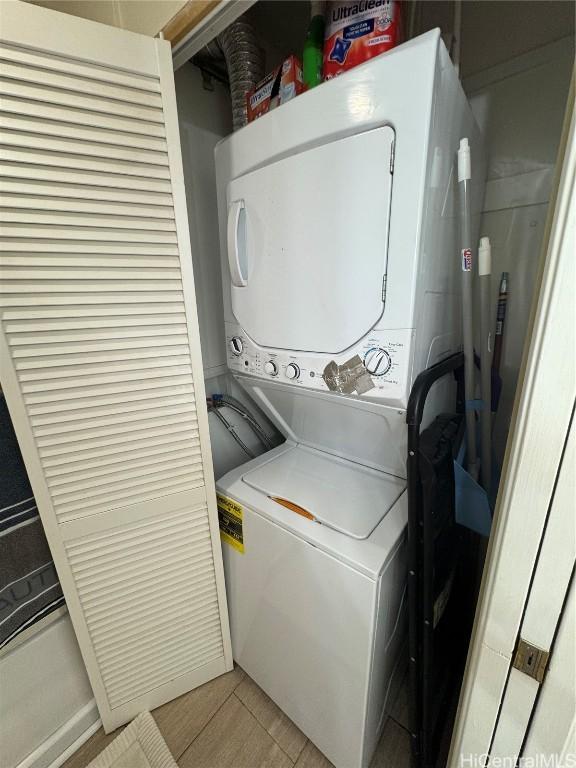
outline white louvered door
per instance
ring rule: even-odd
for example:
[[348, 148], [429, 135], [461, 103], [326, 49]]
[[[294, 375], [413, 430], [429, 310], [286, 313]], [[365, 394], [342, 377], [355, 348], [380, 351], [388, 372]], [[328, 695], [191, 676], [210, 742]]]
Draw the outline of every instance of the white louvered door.
[[142, 710], [152, 708], [230, 669], [232, 664], [181, 161], [170, 44], [10, 0], [0, 3], [0, 161], [2, 384], [105, 728], [111, 730]]

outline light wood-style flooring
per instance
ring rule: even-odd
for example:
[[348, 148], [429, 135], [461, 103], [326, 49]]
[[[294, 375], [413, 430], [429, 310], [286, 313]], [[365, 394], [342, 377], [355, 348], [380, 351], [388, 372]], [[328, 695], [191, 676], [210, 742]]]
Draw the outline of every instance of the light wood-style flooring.
[[[168, 746], [180, 768], [303, 768], [331, 768], [331, 764], [290, 720], [251, 679], [242, 669], [236, 667], [232, 671], [154, 710], [152, 714]], [[405, 681], [397, 694], [370, 768], [409, 768], [410, 748], [407, 726], [407, 691]], [[101, 728], [64, 764], [63, 768], [85, 768], [96, 755], [110, 743], [120, 731], [106, 735]]]

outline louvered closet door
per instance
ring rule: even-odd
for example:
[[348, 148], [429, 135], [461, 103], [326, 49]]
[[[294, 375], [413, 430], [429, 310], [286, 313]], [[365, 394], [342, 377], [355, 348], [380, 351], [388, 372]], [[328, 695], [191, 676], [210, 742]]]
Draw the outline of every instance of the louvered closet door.
[[21, 3], [0, 2], [1, 179], [2, 258], [1, 319], [2, 383], [104, 725], [108, 730], [230, 669], [232, 664], [199, 341], [170, 50], [170, 44]]

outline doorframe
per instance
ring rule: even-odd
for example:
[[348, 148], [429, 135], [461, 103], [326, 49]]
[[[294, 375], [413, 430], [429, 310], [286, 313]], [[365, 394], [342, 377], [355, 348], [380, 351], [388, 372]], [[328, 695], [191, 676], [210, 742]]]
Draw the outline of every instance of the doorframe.
[[472, 759], [489, 755], [493, 737], [552, 496], [576, 395], [574, 284], [574, 254], [576, 250], [576, 144], [573, 75], [557, 161], [554, 191], [551, 197], [543, 243], [537, 293], [532, 308], [528, 341], [525, 348], [500, 486], [472, 636], [448, 762], [449, 768], [460, 768]]
[[194, 24], [186, 34], [174, 44], [172, 51], [174, 72], [182, 66], [229, 25], [255, 4], [256, 0], [223, 0], [217, 5], [198, 22]]

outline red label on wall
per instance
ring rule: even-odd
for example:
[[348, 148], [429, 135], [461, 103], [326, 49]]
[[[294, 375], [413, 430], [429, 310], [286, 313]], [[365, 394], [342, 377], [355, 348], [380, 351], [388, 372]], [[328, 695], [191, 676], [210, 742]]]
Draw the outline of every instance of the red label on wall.
[[471, 271], [472, 267], [472, 253], [471, 249], [464, 249], [461, 251], [462, 259], [462, 271]]

